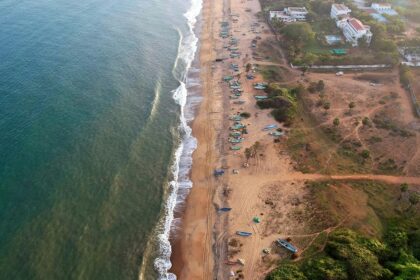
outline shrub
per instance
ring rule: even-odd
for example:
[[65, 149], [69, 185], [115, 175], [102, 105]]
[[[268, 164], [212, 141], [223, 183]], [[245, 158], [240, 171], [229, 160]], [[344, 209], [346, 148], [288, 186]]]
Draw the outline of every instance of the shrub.
[[278, 268], [269, 274], [266, 278], [266, 280], [306, 280], [309, 278], [306, 278], [304, 274], [301, 272], [297, 266], [289, 264], [285, 264], [287, 265], [282, 265]]
[[370, 119], [368, 117], [364, 117], [362, 121], [362, 123], [364, 126], [368, 126], [372, 123], [370, 123]]
[[365, 159], [369, 158], [370, 157], [370, 153], [369, 150], [364, 150], [361, 152], [361, 156]]
[[320, 257], [322, 258], [313, 259], [309, 260], [306, 264], [304, 264], [302, 269], [305, 275], [308, 279], [315, 280], [347, 280], [348, 276], [345, 265], [343, 262], [335, 260], [330, 257]]

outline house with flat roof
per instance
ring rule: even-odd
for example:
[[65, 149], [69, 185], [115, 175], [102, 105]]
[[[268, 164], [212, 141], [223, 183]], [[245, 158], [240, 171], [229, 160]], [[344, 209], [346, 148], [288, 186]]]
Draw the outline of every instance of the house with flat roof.
[[283, 11], [270, 11], [270, 21], [274, 20], [276, 19], [286, 23], [291, 22], [295, 22], [296, 20], [296, 19], [288, 15]]
[[343, 34], [347, 41], [351, 43], [353, 47], [354, 47], [358, 46], [359, 40], [364, 39], [368, 45], [370, 43], [373, 35], [371, 31], [369, 26], [365, 25], [359, 20], [355, 18], [348, 18], [350, 17], [337, 21], [337, 25], [343, 32]]
[[372, 3], [371, 6], [371, 8], [375, 10], [377, 13], [381, 14], [385, 14], [393, 16], [398, 15], [398, 13], [393, 9], [392, 8], [391, 4], [387, 3]]
[[306, 20], [306, 16], [308, 13], [307, 9], [304, 7], [288, 7], [281, 11], [270, 11], [269, 14], [270, 16], [270, 20], [276, 19], [281, 21], [284, 22], [289, 22], [302, 21]]
[[298, 21], [305, 21], [308, 13], [307, 9], [304, 7], [288, 7], [284, 9], [284, 11], [285, 13]]
[[331, 18], [336, 19], [341, 18], [339, 17], [347, 16], [351, 13], [351, 9], [350, 9], [346, 6], [343, 4], [332, 4], [331, 9], [331, 10], [330, 14]]

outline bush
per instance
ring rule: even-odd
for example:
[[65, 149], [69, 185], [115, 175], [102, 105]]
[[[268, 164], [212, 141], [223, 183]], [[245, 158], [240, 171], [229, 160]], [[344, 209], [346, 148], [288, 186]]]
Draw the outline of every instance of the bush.
[[282, 265], [271, 273], [266, 277], [266, 280], [309, 280], [305, 276], [299, 269], [297, 266], [289, 264], [285, 264], [287, 265]]
[[276, 97], [274, 98], [273, 98], [262, 100], [257, 101], [257, 106], [261, 109], [270, 109], [268, 108], [281, 109], [288, 108], [292, 107], [292, 106], [291, 102], [286, 99], [282, 97]]
[[361, 152], [361, 156], [365, 159], [369, 158], [370, 157], [370, 153], [369, 150], [364, 150]]
[[291, 125], [292, 119], [292, 117], [288, 109], [274, 109], [271, 113], [275, 120], [279, 122], [285, 122], [283, 123], [287, 126]]
[[362, 121], [362, 124], [365, 126], [367, 126], [371, 124], [370, 119], [368, 117], [364, 117]]
[[248, 112], [243, 112], [239, 114], [241, 115], [240, 116], [244, 118], [248, 118], [252, 115]]
[[343, 262], [335, 260], [329, 257], [322, 257], [316, 259], [310, 260], [305, 264], [304, 264], [302, 269], [305, 275], [308, 279], [315, 280], [344, 280], [349, 279], [347, 273], [345, 264]]
[[364, 243], [365, 239], [354, 232], [346, 229], [336, 231], [332, 234], [325, 248], [326, 252], [336, 259], [346, 262], [350, 279], [359, 280], [367, 280], [388, 279], [391, 272], [380, 265], [378, 258]]

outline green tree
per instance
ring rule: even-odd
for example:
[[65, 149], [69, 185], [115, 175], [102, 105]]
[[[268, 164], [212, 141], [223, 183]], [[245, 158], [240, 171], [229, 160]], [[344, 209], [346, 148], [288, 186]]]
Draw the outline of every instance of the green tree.
[[323, 105], [323, 107], [325, 111], [326, 114], [329, 109], [330, 109], [331, 105], [329, 101], [325, 101]]
[[338, 125], [339, 127], [340, 122], [339, 118], [335, 118], [333, 121], [333, 125], [337, 127]]
[[369, 158], [370, 157], [370, 153], [369, 150], [364, 150], [361, 152], [361, 156], [365, 159]]
[[345, 280], [349, 279], [347, 274], [346, 267], [344, 263], [340, 261], [332, 259], [333, 258], [326, 256], [328, 257], [323, 257], [314, 259], [310, 259], [307, 263], [304, 264], [302, 269], [305, 275], [308, 279], [315, 280]]
[[325, 88], [325, 84], [323, 80], [319, 80], [316, 86], [316, 90], [319, 92], [323, 91]]
[[368, 117], [364, 117], [362, 121], [362, 123], [365, 127], [366, 126], [370, 125], [370, 119]]
[[419, 201], [419, 195], [416, 193], [414, 192], [410, 194], [409, 199], [409, 200], [412, 206], [413, 204], [413, 206], [416, 205]]
[[407, 191], [408, 191], [408, 189], [409, 185], [406, 183], [404, 183], [400, 185], [400, 189], [401, 193], [403, 193]]
[[266, 278], [266, 280], [308, 280], [308, 278], [301, 272], [297, 266], [290, 264], [284, 264], [286, 265], [282, 265], [278, 268], [269, 274]]
[[348, 105], [348, 106], [350, 110], [350, 111], [354, 108], [355, 108], [356, 105], [355, 102], [350, 102]]
[[311, 43], [315, 38], [315, 33], [314, 33], [310, 24], [303, 22], [298, 22], [300, 23], [295, 23], [286, 25], [282, 30], [283, 35], [294, 44], [302, 46]]

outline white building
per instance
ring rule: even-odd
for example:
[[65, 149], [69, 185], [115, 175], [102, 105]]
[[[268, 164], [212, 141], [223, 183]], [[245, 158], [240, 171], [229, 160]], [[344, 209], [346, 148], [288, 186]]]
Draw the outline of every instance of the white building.
[[288, 7], [284, 9], [284, 11], [286, 14], [299, 21], [305, 21], [308, 13], [307, 9], [304, 7]]
[[270, 20], [277, 19], [282, 21], [283, 22], [287, 22], [304, 21], [306, 20], [306, 16], [308, 12], [305, 7], [288, 7], [281, 11], [270, 11]]
[[330, 15], [332, 19], [337, 19], [340, 17], [347, 16], [351, 13], [351, 9], [350, 9], [346, 6], [343, 4], [332, 4], [331, 9]]
[[370, 43], [373, 35], [370, 30], [370, 27], [366, 25], [363, 25], [358, 19], [354, 18], [344, 18], [344, 19], [337, 21], [337, 26], [343, 30], [343, 34], [345, 37], [347, 41], [351, 43], [353, 47], [358, 46], [358, 42], [360, 39], [364, 39], [368, 45]]
[[296, 20], [296, 19], [288, 15], [283, 11], [270, 11], [270, 21], [274, 19], [281, 20], [279, 21], [286, 22], [295, 22]]
[[391, 4], [385, 3], [372, 3], [371, 6], [371, 8], [375, 10], [377, 13], [381, 14], [385, 14], [393, 16], [398, 15], [398, 13], [394, 10], [392, 8]]

